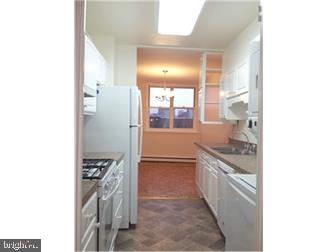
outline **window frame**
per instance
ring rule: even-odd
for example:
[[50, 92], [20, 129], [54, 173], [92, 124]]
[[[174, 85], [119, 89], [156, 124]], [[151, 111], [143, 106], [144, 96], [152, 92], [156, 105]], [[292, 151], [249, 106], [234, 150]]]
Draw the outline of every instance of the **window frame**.
[[[151, 107], [150, 104], [150, 89], [153, 88], [163, 88], [165, 87], [161, 84], [152, 84], [148, 85], [148, 100], [147, 98], [148, 105], [147, 109], [148, 111], [148, 115], [146, 119], [148, 124], [146, 131], [155, 132], [165, 132], [170, 133], [168, 132], [183, 133], [196, 133], [198, 132], [196, 122], [197, 124], [197, 118], [196, 118], [198, 114], [196, 110], [197, 110], [196, 87], [194, 86], [180, 85], [182, 86], [176, 85], [172, 85], [166, 86], [166, 88], [173, 89], [180, 89], [178, 88], [185, 89], [193, 89], [193, 103], [194, 107], [174, 107], [174, 96], [170, 101], [170, 106], [165, 108], [169, 109], [169, 128], [151, 128], [150, 125], [150, 109], [153, 108], [161, 108], [159, 107]], [[174, 128], [174, 109], [189, 109], [193, 108], [193, 127], [191, 128]]]

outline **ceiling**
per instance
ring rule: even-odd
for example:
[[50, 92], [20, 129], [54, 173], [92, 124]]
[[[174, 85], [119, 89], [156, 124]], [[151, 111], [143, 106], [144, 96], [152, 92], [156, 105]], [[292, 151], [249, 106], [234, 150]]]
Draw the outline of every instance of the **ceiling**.
[[144, 83], [159, 84], [164, 82], [164, 76], [162, 70], [164, 69], [168, 70], [166, 77], [167, 84], [176, 84], [187, 85], [198, 84], [198, 80], [200, 68], [200, 58], [201, 52], [188, 50], [182, 50], [151, 48], [139, 48], [137, 55], [137, 83]]
[[191, 36], [181, 36], [161, 35], [157, 33], [158, 1], [97, 1], [89, 0], [87, 4], [87, 12], [86, 27], [90, 35], [104, 35], [113, 36], [118, 43], [148, 46], [166, 46], [223, 50], [234, 37], [235, 37], [257, 17], [258, 5], [258, 1], [221, 1], [207, 0], [203, 8]]

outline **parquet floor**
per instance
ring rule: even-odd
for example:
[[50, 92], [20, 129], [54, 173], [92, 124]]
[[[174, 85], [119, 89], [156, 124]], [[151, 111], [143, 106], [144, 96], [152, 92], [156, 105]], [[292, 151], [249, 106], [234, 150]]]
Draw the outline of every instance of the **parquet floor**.
[[191, 198], [200, 198], [196, 188], [195, 179], [195, 163], [184, 163], [162, 162], [141, 162], [139, 168], [139, 197], [143, 199], [168, 198], [184, 198], [182, 199]]

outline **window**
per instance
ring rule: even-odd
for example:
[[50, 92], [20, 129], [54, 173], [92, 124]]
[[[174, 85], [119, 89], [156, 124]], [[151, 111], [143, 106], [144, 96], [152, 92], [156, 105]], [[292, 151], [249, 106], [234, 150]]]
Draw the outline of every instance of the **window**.
[[194, 89], [188, 88], [175, 88], [174, 93], [175, 93], [173, 101], [174, 113], [174, 128], [193, 128], [193, 123], [194, 101]]
[[168, 101], [160, 101], [156, 99], [156, 95], [157, 96], [162, 93], [164, 89], [163, 88], [155, 87], [150, 87], [150, 128], [169, 128], [170, 122], [170, 102]]
[[[194, 124], [194, 105], [195, 107], [194, 98], [194, 88], [173, 88], [170, 90], [174, 92], [174, 97], [168, 101], [160, 101], [155, 97], [162, 93], [164, 89], [160, 87], [150, 87], [149, 92], [150, 92], [149, 99], [149, 124], [150, 128], [164, 128], [169, 129], [174, 128], [185, 129], [189, 129], [193, 128]], [[172, 120], [169, 119], [172, 118]]]

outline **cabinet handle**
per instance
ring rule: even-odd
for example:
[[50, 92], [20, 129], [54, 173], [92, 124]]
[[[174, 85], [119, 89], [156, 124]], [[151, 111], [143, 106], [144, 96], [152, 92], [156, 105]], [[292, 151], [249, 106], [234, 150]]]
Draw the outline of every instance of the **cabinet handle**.
[[256, 75], [256, 89], [258, 89], [258, 75]]
[[95, 224], [95, 226], [98, 230], [100, 227], [100, 222], [99, 222]]
[[95, 215], [96, 214], [93, 213], [85, 215], [85, 218], [90, 219], [94, 217]]

